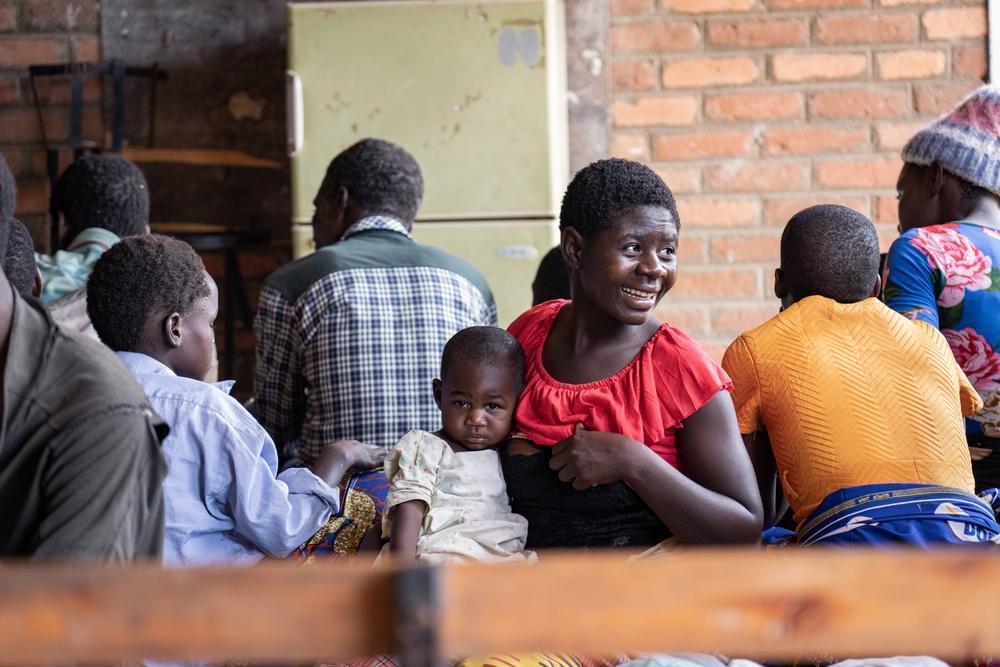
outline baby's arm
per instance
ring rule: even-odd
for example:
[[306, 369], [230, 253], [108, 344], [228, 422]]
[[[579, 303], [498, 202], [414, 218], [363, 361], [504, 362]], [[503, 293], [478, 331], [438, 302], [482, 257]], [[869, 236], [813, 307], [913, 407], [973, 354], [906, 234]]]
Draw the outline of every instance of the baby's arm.
[[392, 524], [389, 547], [394, 559], [403, 562], [415, 562], [417, 553], [417, 544], [424, 515], [427, 509], [426, 503], [421, 500], [411, 500], [402, 503], [392, 508]]

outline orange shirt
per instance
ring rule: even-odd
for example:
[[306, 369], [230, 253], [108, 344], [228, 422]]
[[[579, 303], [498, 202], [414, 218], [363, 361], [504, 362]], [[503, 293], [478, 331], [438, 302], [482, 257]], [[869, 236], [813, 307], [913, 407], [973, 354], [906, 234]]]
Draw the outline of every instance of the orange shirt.
[[722, 364], [734, 382], [733, 396], [741, 433], [768, 432], [781, 483], [798, 524], [808, 517], [828, 494], [843, 488], [868, 484], [897, 483], [937, 484], [973, 492], [974, 484], [962, 417], [983, 409], [981, 400], [955, 361], [945, 338], [934, 327], [899, 315], [874, 298], [846, 305], [821, 296], [806, 297], [759, 327], [741, 335], [727, 350]]

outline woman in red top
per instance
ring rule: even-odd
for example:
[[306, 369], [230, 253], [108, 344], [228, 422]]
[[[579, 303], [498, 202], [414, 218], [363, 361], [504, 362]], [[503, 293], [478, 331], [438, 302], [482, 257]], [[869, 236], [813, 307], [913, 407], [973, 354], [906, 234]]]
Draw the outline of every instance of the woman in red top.
[[653, 171], [635, 162], [613, 159], [596, 162], [579, 172], [567, 189], [561, 208], [562, 251], [570, 274], [572, 301], [548, 301], [524, 313], [509, 328], [525, 348], [526, 383], [516, 413], [519, 436], [507, 447], [502, 461], [514, 510], [529, 519], [529, 546], [650, 546], [673, 534], [682, 543], [754, 542], [758, 539], [763, 515], [752, 467], [741, 440], [730, 395], [731, 380], [688, 335], [653, 318], [652, 311], [676, 281], [679, 220], [671, 191]]

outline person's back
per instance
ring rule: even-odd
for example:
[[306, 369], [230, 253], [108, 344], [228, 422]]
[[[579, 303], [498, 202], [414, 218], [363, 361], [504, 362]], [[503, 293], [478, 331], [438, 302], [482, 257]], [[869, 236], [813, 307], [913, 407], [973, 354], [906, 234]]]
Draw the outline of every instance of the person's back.
[[734, 379], [734, 396], [742, 434], [768, 443], [785, 498], [792, 507], [801, 538], [809, 539], [819, 509], [849, 501], [858, 503], [851, 490], [877, 486], [890, 494], [901, 491], [893, 485], [903, 485], [910, 500], [895, 500], [898, 508], [944, 489], [960, 493], [952, 504], [970, 503], [974, 511], [983, 505], [972, 496], [974, 486], [961, 417], [982, 408], [980, 400], [953, 359], [944, 337], [930, 325], [908, 320], [878, 301], [878, 243], [874, 228], [863, 216], [843, 207], [825, 206], [809, 208], [792, 218], [782, 238], [782, 266], [776, 279], [776, 291], [783, 300], [783, 311], [764, 324], [740, 336], [727, 350], [723, 365]]
[[261, 293], [255, 328], [258, 338], [254, 412], [280, 447], [297, 446], [299, 462], [309, 465], [325, 442], [350, 438], [388, 448], [410, 429], [433, 431], [440, 427], [440, 413], [425, 388], [435, 376], [443, 345], [456, 331], [470, 326], [496, 324], [494, 299], [484, 278], [473, 266], [440, 250], [414, 243], [409, 231], [422, 194], [422, 181], [415, 160], [399, 147], [376, 140], [364, 140], [333, 160], [316, 200], [317, 210], [313, 225], [319, 251], [286, 266], [269, 277]]

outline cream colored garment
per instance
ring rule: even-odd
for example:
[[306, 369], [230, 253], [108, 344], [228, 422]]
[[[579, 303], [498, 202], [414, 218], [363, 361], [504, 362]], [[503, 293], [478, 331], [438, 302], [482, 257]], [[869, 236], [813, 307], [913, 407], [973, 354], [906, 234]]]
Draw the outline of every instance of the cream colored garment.
[[[495, 449], [455, 453], [444, 440], [428, 432], [413, 430], [403, 436], [391, 451], [385, 463], [385, 471], [391, 485], [386, 501], [382, 535], [387, 538], [391, 532], [392, 509], [397, 505], [417, 499], [427, 505], [417, 545], [417, 561], [432, 564], [469, 560], [483, 562], [523, 562], [536, 560], [536, 554], [523, 551], [527, 533], [527, 520], [511, 511], [499, 459]], [[387, 556], [387, 546], [382, 555]]]

